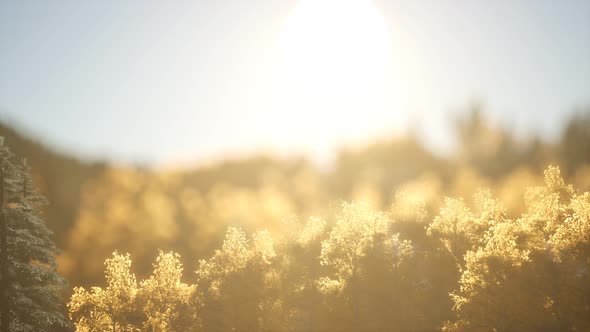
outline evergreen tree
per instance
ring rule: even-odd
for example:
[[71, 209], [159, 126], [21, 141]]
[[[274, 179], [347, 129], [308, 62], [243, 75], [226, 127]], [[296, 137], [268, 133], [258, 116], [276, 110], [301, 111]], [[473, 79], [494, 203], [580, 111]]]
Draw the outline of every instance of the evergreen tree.
[[52, 233], [46, 226], [39, 209], [46, 202], [45, 198], [36, 191], [29, 174], [29, 169], [25, 160], [15, 166], [14, 155], [4, 143], [4, 139], [0, 137], [0, 275], [1, 331], [46, 331], [55, 327], [68, 325], [60, 307], [61, 300], [59, 295], [66, 282], [57, 274], [55, 260], [56, 248], [52, 238]]

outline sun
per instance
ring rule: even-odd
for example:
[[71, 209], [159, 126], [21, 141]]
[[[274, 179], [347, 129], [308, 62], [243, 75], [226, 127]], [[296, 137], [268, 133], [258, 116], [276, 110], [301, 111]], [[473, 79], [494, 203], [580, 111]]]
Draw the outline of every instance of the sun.
[[318, 95], [337, 96], [359, 95], [368, 92], [374, 82], [382, 76], [388, 63], [391, 52], [387, 26], [383, 16], [371, 0], [300, 0], [290, 13], [285, 23], [281, 38], [281, 48], [290, 81], [305, 92]]

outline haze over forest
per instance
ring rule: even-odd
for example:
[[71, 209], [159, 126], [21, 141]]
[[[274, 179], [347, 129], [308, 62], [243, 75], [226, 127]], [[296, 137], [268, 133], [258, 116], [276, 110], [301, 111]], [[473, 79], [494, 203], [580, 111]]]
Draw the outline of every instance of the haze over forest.
[[31, 331], [479, 331], [590, 331], [590, 2], [573, 0], [562, 4], [551, 1], [490, 2], [482, 1], [296, 0], [211, 1], [184, 2], [0, 2], [0, 129], [0, 332]]

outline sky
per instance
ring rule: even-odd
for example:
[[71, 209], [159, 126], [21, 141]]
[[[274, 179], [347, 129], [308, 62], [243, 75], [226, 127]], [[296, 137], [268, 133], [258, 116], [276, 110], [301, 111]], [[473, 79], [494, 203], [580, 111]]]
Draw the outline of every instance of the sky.
[[[52, 147], [87, 158], [158, 165], [201, 161], [251, 153], [270, 152], [285, 156], [303, 153], [321, 161], [329, 159], [340, 145], [359, 145], [372, 140], [402, 134], [410, 127], [417, 129], [429, 147], [441, 152], [452, 147], [452, 117], [475, 101], [483, 104], [490, 118], [522, 135], [538, 132], [548, 139], [556, 138], [568, 114], [590, 103], [590, 1], [429, 0], [417, 1], [376, 0], [371, 3], [383, 18], [389, 57], [378, 77], [357, 97], [346, 90], [308, 94], [303, 87], [315, 81], [310, 75], [296, 86], [292, 82], [281, 44], [286, 24], [298, 1], [260, 0], [126, 1], [0, 1], [0, 120], [10, 122]], [[341, 6], [334, 2], [332, 10], [319, 17], [329, 25]], [[348, 35], [356, 29], [346, 26]]]

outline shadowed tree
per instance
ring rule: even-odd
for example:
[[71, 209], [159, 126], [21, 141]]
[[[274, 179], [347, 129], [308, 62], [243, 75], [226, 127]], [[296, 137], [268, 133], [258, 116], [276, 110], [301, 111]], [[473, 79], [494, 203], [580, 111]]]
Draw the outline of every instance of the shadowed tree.
[[390, 230], [390, 220], [384, 213], [375, 211], [364, 205], [351, 203], [343, 203], [341, 212], [336, 216], [336, 222], [327, 239], [322, 242], [321, 263], [330, 269], [332, 273], [318, 280], [318, 286], [325, 295], [331, 308], [332, 330], [349, 331], [369, 330], [373, 331], [402, 330], [413, 320], [415, 308], [412, 304], [412, 286], [407, 264], [413, 256], [413, 248], [410, 241], [400, 239], [399, 234], [393, 234]]
[[285, 325], [296, 331], [321, 331], [328, 330], [330, 323], [326, 318], [328, 309], [323, 300], [323, 296], [317, 286], [316, 280], [324, 275], [326, 268], [320, 264], [321, 244], [326, 235], [326, 221], [317, 217], [310, 217], [304, 223], [294, 219], [295, 230], [287, 236], [281, 247], [279, 254], [283, 255], [280, 266], [281, 278], [281, 294], [282, 304], [287, 308], [283, 312], [285, 316]]
[[68, 322], [61, 312], [62, 299], [59, 295], [65, 285], [65, 281], [57, 274], [55, 260], [56, 248], [52, 239], [52, 234], [45, 223], [38, 209], [47, 201], [36, 190], [29, 175], [30, 171], [24, 159], [18, 166], [13, 164], [14, 156], [4, 144], [4, 140], [0, 138], [0, 278], [0, 297], [2, 319], [1, 324], [1, 331], [37, 331], [68, 326]]
[[203, 324], [206, 331], [262, 331], [269, 330], [268, 323], [264, 318], [264, 313], [276, 304], [273, 294], [278, 276], [273, 268], [273, 260], [276, 255], [273, 242], [268, 232], [264, 231], [257, 232], [251, 240], [247, 239], [245, 233], [237, 228], [229, 227], [224, 241], [221, 250], [217, 250], [209, 261], [201, 260], [197, 271], [199, 288], [203, 293], [204, 307], [202, 311]]

